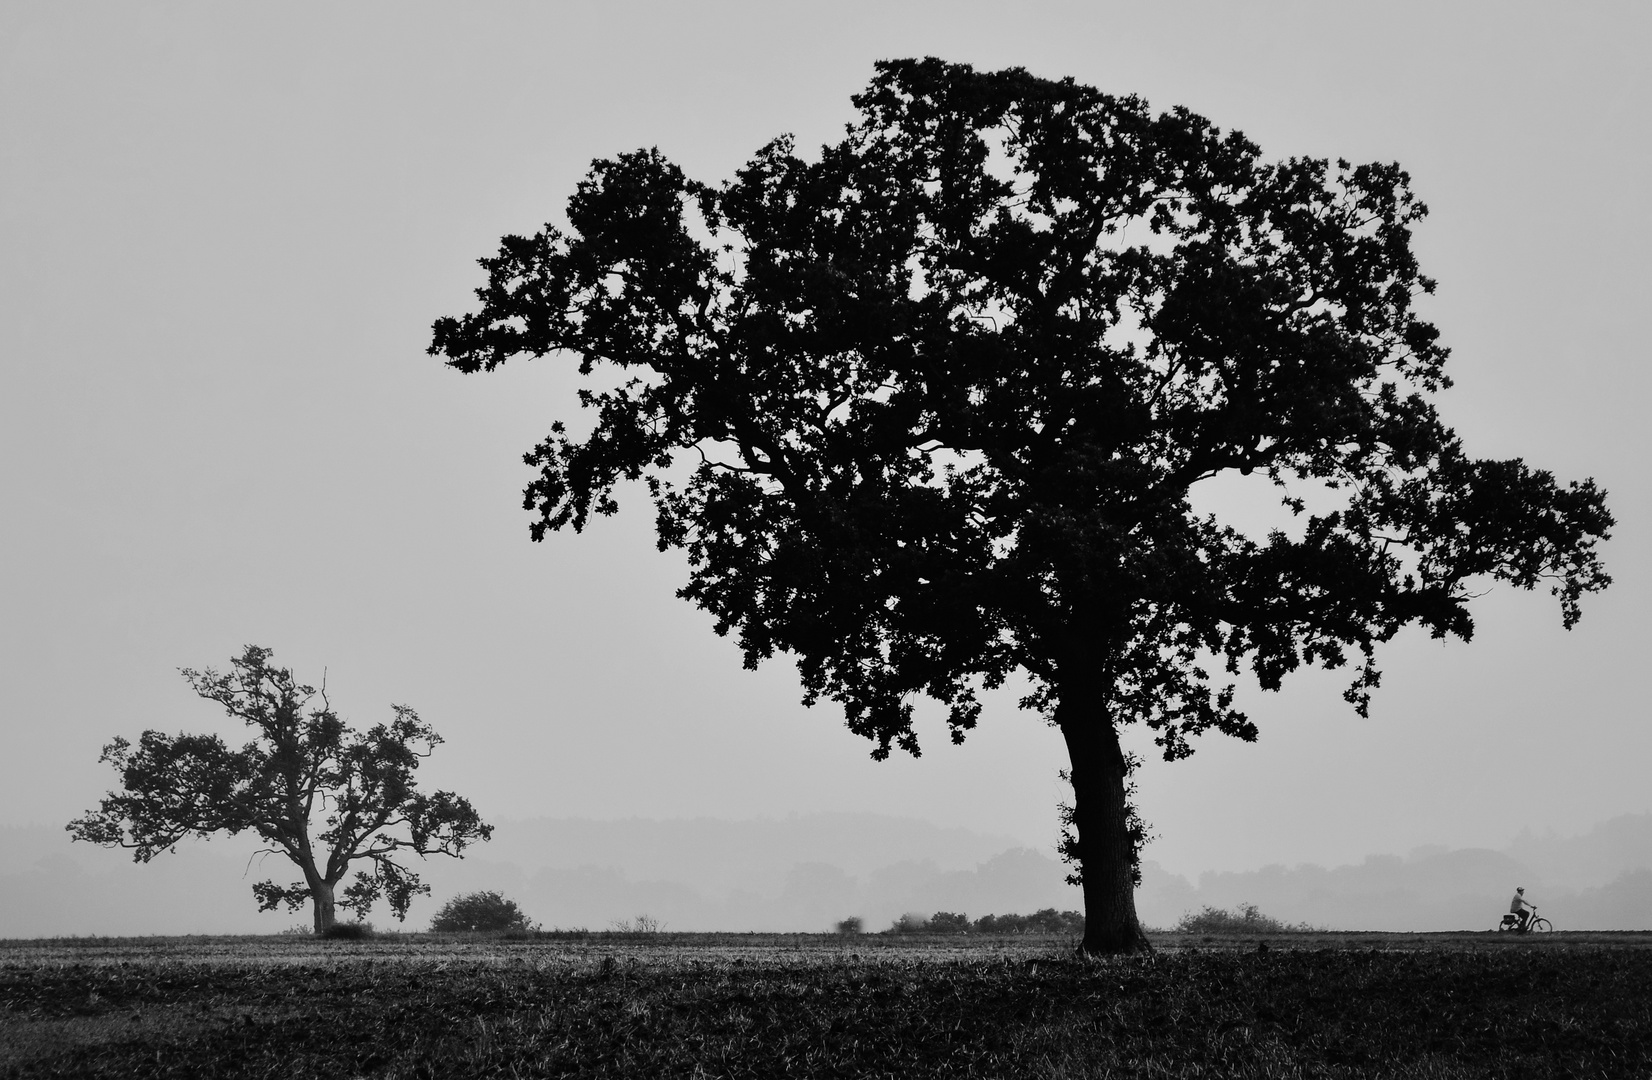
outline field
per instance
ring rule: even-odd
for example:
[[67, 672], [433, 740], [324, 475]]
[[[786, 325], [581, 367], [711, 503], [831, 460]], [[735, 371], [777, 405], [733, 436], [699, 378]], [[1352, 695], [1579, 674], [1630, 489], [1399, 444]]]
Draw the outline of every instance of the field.
[[1157, 935], [1152, 956], [1096, 961], [1075, 959], [1068, 940], [1049, 937], [608, 934], [547, 934], [518, 939], [408, 934], [347, 943], [302, 938], [80, 939], [0, 942], [0, 1077], [205, 1077], [729, 1076], [742, 1077], [1652, 1077], [1652, 934], [1454, 935], [1296, 934], [1222, 938]]

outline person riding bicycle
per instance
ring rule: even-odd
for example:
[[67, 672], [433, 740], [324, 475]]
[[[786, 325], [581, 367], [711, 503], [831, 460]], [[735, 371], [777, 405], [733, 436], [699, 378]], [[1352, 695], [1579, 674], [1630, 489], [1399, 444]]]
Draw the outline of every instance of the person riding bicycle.
[[1510, 914], [1516, 917], [1519, 931], [1528, 930], [1531, 917], [1536, 913], [1537, 907], [1523, 897], [1524, 888], [1518, 886], [1510, 904]]

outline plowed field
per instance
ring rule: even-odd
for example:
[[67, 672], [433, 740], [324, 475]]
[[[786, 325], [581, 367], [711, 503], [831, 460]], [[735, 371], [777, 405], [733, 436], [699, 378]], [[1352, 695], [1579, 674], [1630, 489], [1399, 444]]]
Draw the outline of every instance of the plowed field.
[[741, 1077], [1652, 1077], [1652, 935], [1322, 934], [1215, 939], [1160, 935], [1152, 956], [1084, 962], [1071, 956], [1071, 942], [1046, 938], [599, 934], [511, 940], [410, 935], [328, 943], [304, 938], [104, 939], [0, 943], [0, 1077], [207, 1077], [732, 1076]]

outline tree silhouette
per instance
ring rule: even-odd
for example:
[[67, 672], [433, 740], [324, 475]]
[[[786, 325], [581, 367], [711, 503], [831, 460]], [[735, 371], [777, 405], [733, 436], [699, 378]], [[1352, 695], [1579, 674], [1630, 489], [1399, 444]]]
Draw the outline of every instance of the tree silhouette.
[[[1399, 166], [1296, 159], [1267, 163], [1253, 143], [1181, 108], [1154, 116], [1142, 101], [1010, 70], [988, 73], [931, 59], [880, 63], [845, 137], [807, 161], [779, 138], [719, 187], [692, 181], [654, 149], [598, 161], [567, 203], [567, 229], [503, 238], [474, 314], [435, 322], [431, 352], [462, 371], [490, 370], [511, 357], [564, 353], [577, 360], [591, 423], [582, 435], [559, 420], [525, 460], [540, 471], [525, 493], [534, 538], [617, 510], [616, 487], [642, 478], [653, 499], [660, 548], [685, 548], [691, 576], [679, 594], [715, 615], [717, 632], [737, 634], [748, 668], [780, 651], [796, 656], [808, 704], [831, 697], [882, 759], [894, 745], [916, 755], [912, 701], [925, 695], [945, 705], [954, 742], [978, 722], [979, 694], [1021, 671], [1033, 687], [1023, 702], [1061, 729], [1070, 755], [1089, 952], [1145, 948], [1131, 893], [1135, 854], [1119, 729], [1144, 723], [1167, 758], [1185, 757], [1200, 732], [1257, 737], [1226, 679], [1246, 665], [1266, 690], [1303, 664], [1358, 669], [1346, 697], [1363, 716], [1379, 676], [1372, 649], [1407, 625], [1468, 639], [1470, 590], [1490, 578], [1526, 588], [1550, 582], [1570, 628], [1582, 595], [1609, 583], [1594, 549], [1613, 523], [1592, 481], [1563, 485], [1520, 461], [1472, 460], [1434, 411], [1447, 353], [1412, 303], [1433, 288], [1410, 252], [1410, 228], [1425, 212]], [[1255, 540], [1190, 506], [1192, 486], [1221, 474], [1256, 475], [1293, 514], [1290, 526]]]
[[[327, 703], [305, 711], [317, 690], [296, 683], [290, 671], [270, 665], [271, 650], [249, 645], [227, 673], [182, 669], [191, 688], [255, 730], [256, 739], [233, 751], [217, 736], [143, 732], [136, 749], [124, 738], [115, 738], [100, 757], [121, 771], [122, 792], [108, 794], [97, 809], [67, 825], [76, 840], [133, 849], [135, 861], [145, 862], [187, 837], [252, 831], [299, 868], [304, 880], [283, 887], [268, 879], [252, 886], [262, 911], [311, 903], [316, 933], [333, 926], [337, 903], [364, 917], [377, 898], [386, 897], [398, 919], [404, 919], [413, 896], [430, 891], [399, 859], [402, 853], [459, 855], [471, 843], [487, 840], [492, 833], [466, 799], [446, 791], [419, 793], [414, 771], [442, 740], [410, 707], [394, 705], [395, 720], [359, 733], [346, 726]], [[335, 888], [357, 864], [367, 865], [338, 897]], [[318, 815], [322, 830], [312, 838], [312, 819]]]

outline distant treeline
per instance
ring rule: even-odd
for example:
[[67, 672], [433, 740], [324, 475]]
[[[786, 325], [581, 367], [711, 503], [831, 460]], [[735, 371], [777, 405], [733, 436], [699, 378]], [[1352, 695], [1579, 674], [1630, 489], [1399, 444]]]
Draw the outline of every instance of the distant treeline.
[[[1082, 934], [1084, 920], [1083, 913], [1046, 908], [1029, 915], [987, 915], [972, 921], [964, 914], [938, 911], [928, 916], [910, 913], [897, 919], [885, 934], [954, 934], [977, 933], [1006, 934]], [[1184, 933], [1267, 933], [1323, 932], [1323, 928], [1311, 926], [1306, 923], [1287, 924], [1261, 913], [1255, 904], [1243, 903], [1232, 912], [1207, 905], [1199, 912], [1184, 914], [1174, 930]], [[840, 932], [859, 932], [861, 920], [851, 919], [837, 925]]]
[[886, 933], [900, 934], [915, 933], [950, 934], [967, 933], [1018, 934], [1075, 934], [1083, 932], [1084, 918], [1083, 913], [1045, 908], [1028, 915], [1010, 914], [999, 915], [989, 914], [971, 921], [966, 914], [938, 911], [927, 917], [916, 914], [906, 914], [896, 920]]

